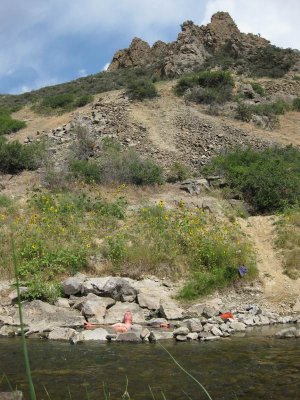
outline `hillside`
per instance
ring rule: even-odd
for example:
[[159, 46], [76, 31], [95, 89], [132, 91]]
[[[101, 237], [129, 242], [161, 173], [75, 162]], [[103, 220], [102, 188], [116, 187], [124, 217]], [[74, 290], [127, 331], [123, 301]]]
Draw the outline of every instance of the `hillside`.
[[[205, 169], [215, 157], [230, 151], [252, 150], [257, 153], [292, 145], [297, 153], [300, 146], [300, 85], [298, 52], [276, 48], [259, 36], [241, 33], [228, 13], [217, 13], [207, 26], [199, 27], [189, 21], [183, 24], [177, 41], [167, 44], [159, 41], [151, 47], [140, 39], [134, 39], [129, 48], [116, 53], [107, 72], [68, 83], [16, 96], [0, 96], [0, 107], [9, 109], [11, 119], [26, 121], [26, 127], [3, 135], [8, 145], [18, 141], [28, 150], [32, 148], [36, 156], [42, 151], [38, 164], [28, 167], [17, 166], [13, 173], [3, 167], [0, 177], [0, 205], [3, 245], [0, 250], [0, 270], [5, 278], [12, 278], [12, 271], [7, 234], [13, 228], [25, 284], [31, 287], [31, 298], [49, 298], [49, 286], [57, 284], [64, 277], [80, 270], [90, 275], [121, 275], [138, 279], [155, 276], [161, 279], [172, 279], [176, 289], [185, 287], [181, 301], [189, 301], [210, 293], [236, 305], [256, 302], [281, 312], [289, 312], [297, 303], [300, 288], [298, 263], [294, 261], [295, 276], [287, 274], [285, 257], [289, 251], [298, 254], [299, 242], [290, 248], [278, 247], [278, 226], [286, 217], [286, 210], [278, 209], [280, 216], [272, 217], [274, 208], [269, 212], [255, 207], [243, 193], [232, 188], [223, 176], [204, 174]], [[133, 99], [130, 94], [131, 81], [154, 85], [157, 92], [153, 98]], [[237, 278], [236, 268], [245, 262], [249, 268], [249, 275], [244, 281]], [[196, 289], [194, 270], [197, 262], [206, 268]], [[54, 102], [66, 95], [66, 105], [53, 107]], [[79, 97], [94, 95], [79, 106], [74, 105]], [[224, 265], [225, 274], [220, 276], [215, 257]], [[266, 52], [271, 56], [268, 68], [262, 69]], [[200, 245], [208, 251], [194, 261]], [[299, 204], [296, 200], [289, 204], [296, 214]], [[228, 259], [213, 252], [218, 248]], [[296, 217], [294, 226], [298, 236], [299, 228]], [[206, 278], [209, 274], [209, 284], [200, 286]], [[8, 160], [13, 164], [18, 151]], [[227, 90], [228, 98], [222, 98]]]

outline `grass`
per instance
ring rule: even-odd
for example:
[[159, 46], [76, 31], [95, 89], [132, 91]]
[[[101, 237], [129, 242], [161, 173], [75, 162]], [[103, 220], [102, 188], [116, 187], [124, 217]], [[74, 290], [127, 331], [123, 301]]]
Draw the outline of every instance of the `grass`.
[[[230, 222], [223, 223], [197, 209], [187, 209], [182, 203], [176, 210], [167, 210], [162, 203], [153, 207], [145, 207], [139, 211], [126, 213], [126, 201], [117, 192], [115, 198], [108, 201], [101, 197], [102, 188], [85, 186], [72, 192], [51, 193], [46, 191], [35, 194], [21, 212], [16, 203], [14, 208], [1, 210], [0, 227], [0, 272], [2, 276], [11, 277], [13, 268], [9, 255], [9, 242], [6, 233], [12, 229], [15, 233], [16, 253], [20, 278], [23, 284], [29, 289], [25, 296], [54, 302], [60, 294], [60, 281], [63, 276], [71, 275], [79, 271], [93, 272], [98, 264], [90, 261], [101, 258], [101, 268], [107, 274], [124, 275], [138, 279], [145, 275], [153, 274], [159, 277], [168, 277], [174, 280], [184, 277], [188, 282], [186, 292], [182, 292], [183, 298], [195, 298], [200, 295], [229, 284], [238, 278], [237, 267], [242, 264], [246, 265], [255, 273], [252, 250], [236, 225]], [[203, 279], [209, 276], [210, 280]]]
[[1, 108], [0, 111], [0, 136], [6, 134], [8, 134], [16, 132], [26, 127], [26, 123], [24, 121], [13, 119], [10, 114], [12, 111], [6, 108]]
[[203, 169], [205, 174], [219, 174], [225, 177], [229, 187], [233, 190], [241, 194], [243, 198], [251, 207], [254, 213], [273, 213], [277, 211], [281, 211], [288, 207], [298, 205], [300, 197], [300, 151], [292, 146], [288, 146], [284, 148], [270, 148], [259, 152], [251, 149], [231, 151], [226, 154], [218, 156], [212, 160], [211, 164]]
[[284, 258], [284, 264], [285, 272], [290, 278], [295, 279], [300, 278], [300, 266], [299, 262], [300, 258], [300, 208], [293, 208], [288, 210], [281, 216], [277, 225], [277, 232], [278, 236], [277, 245], [282, 251]]

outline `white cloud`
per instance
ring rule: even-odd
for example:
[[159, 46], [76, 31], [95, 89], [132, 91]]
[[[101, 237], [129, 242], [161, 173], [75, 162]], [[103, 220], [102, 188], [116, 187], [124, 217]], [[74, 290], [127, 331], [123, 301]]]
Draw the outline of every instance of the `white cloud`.
[[77, 73], [77, 76], [80, 77], [84, 77], [88, 75], [86, 69], [79, 69]]
[[102, 71], [107, 71], [108, 68], [110, 64], [110, 62], [107, 63], [103, 66]]
[[218, 11], [228, 11], [236, 22], [240, 30], [244, 32], [259, 33], [273, 44], [282, 47], [288, 47], [300, 49], [300, 26], [299, 22], [300, 8], [300, 4], [299, 0], [268, 0], [209, 0], [206, 7], [205, 16], [203, 22], [209, 22], [211, 15]]

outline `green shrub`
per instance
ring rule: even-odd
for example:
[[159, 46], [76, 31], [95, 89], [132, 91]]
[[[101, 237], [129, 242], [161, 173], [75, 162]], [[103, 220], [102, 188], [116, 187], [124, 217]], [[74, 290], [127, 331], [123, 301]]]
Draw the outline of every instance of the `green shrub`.
[[91, 95], [85, 95], [81, 96], [74, 101], [74, 106], [75, 108], [82, 107], [92, 102], [93, 100], [93, 96]]
[[290, 107], [287, 103], [281, 100], [279, 100], [273, 103], [257, 104], [249, 105], [239, 101], [236, 111], [235, 118], [246, 122], [250, 122], [253, 116], [254, 115], [265, 116], [269, 118], [269, 128], [273, 128], [279, 125], [278, 115], [284, 114]]
[[92, 161], [82, 160], [77, 160], [79, 159], [75, 160], [70, 161], [70, 169], [71, 175], [75, 177], [77, 179], [82, 179], [84, 182], [89, 183], [101, 183], [102, 180], [101, 169], [97, 163]]
[[130, 99], [135, 100], [139, 100], [150, 99], [158, 96], [158, 94], [155, 86], [151, 80], [143, 79], [139, 79], [132, 81], [128, 84], [127, 89], [127, 93]]
[[268, 45], [257, 49], [250, 55], [249, 60], [248, 67], [252, 76], [260, 77], [264, 77], [279, 78], [284, 76], [291, 68], [295, 64], [296, 60], [296, 53], [291, 49], [282, 49], [272, 45]]
[[52, 96], [44, 98], [41, 104], [42, 107], [54, 109], [65, 108], [70, 108], [71, 106], [74, 101], [74, 95], [70, 94], [59, 94], [61, 95]]
[[204, 169], [204, 173], [213, 173], [220, 174], [225, 177], [229, 185], [232, 189], [241, 193], [244, 198], [256, 213], [269, 213], [282, 210], [289, 206], [295, 205], [299, 204], [300, 194], [300, 151], [292, 146], [282, 148], [272, 148], [259, 152], [252, 150], [239, 150], [223, 155], [217, 157]]
[[41, 162], [41, 158], [43, 150], [42, 144], [36, 143], [23, 145], [17, 141], [15, 141], [8, 143], [2, 138], [0, 136], [0, 171], [4, 173], [9, 173], [14, 174], [26, 169], [29, 170], [34, 170], [38, 168]]
[[11, 133], [16, 132], [26, 127], [26, 123], [23, 121], [13, 119], [6, 110], [0, 109], [0, 136], [2, 135]]
[[172, 164], [169, 172], [167, 177], [167, 181], [171, 183], [174, 183], [179, 181], [183, 181], [189, 178], [192, 174], [190, 170], [186, 165], [179, 162], [176, 162]]
[[293, 109], [296, 111], [300, 111], [300, 97], [298, 97], [294, 99], [293, 102]]
[[11, 206], [12, 202], [12, 199], [9, 197], [5, 195], [1, 195], [0, 193], [0, 208], [6, 208], [10, 206]]
[[222, 71], [203, 71], [188, 75], [180, 79], [174, 89], [175, 93], [180, 96], [184, 94], [189, 89], [187, 97], [190, 101], [207, 104], [221, 104], [231, 99], [234, 82], [230, 73]]
[[295, 75], [295, 77], [294, 75], [292, 79], [295, 81], [300, 81], [300, 76], [299, 75]]
[[255, 92], [261, 96], [265, 96], [265, 90], [259, 83], [255, 82], [250, 82], [250, 84]]

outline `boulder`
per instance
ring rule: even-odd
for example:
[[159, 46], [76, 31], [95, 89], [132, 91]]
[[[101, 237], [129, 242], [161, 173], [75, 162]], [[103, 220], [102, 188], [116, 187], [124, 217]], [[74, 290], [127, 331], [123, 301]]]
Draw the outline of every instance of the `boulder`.
[[150, 342], [154, 342], [158, 340], [166, 340], [173, 339], [173, 332], [157, 331], [151, 331], [149, 336], [149, 340]]
[[62, 282], [62, 290], [64, 294], [68, 296], [77, 294], [81, 292], [82, 288], [82, 286], [86, 278], [86, 276], [82, 274], [78, 273], [73, 277], [68, 278]]
[[103, 298], [96, 296], [98, 298], [92, 298], [91, 300], [87, 300], [83, 305], [82, 310], [82, 314], [87, 318], [89, 322], [101, 324], [105, 321], [104, 320], [107, 308], [115, 304], [115, 300], [112, 299], [107, 297]]
[[179, 335], [184, 336], [185, 336], [189, 333], [189, 329], [186, 327], [181, 327], [177, 328], [177, 329], [173, 331], [173, 334], [175, 337]]
[[76, 344], [75, 343], [87, 341], [100, 341], [104, 342], [107, 341], [107, 337], [108, 333], [105, 329], [101, 328], [98, 328], [94, 330], [86, 330], [76, 334], [76, 335], [71, 338], [72, 343]]
[[152, 319], [147, 321], [147, 325], [153, 327], [160, 327], [162, 323], [163, 324], [166, 324], [167, 322], [168, 321], [164, 318], [154, 318]]
[[211, 333], [215, 336], [223, 336], [223, 334], [221, 330], [215, 326], [213, 326], [211, 330]]
[[278, 332], [277, 332], [275, 336], [282, 339], [285, 338], [294, 338], [298, 336], [298, 335], [296, 327], [291, 327], [283, 329]]
[[53, 340], [65, 340], [69, 341], [72, 337], [76, 335], [77, 333], [74, 329], [70, 328], [66, 328], [56, 327], [49, 333], [48, 339]]
[[203, 178], [198, 178], [200, 179], [191, 179], [181, 182], [180, 187], [180, 189], [186, 191], [191, 194], [199, 194], [203, 192], [204, 191], [210, 190], [210, 188], [209, 184], [207, 180]]
[[[22, 310], [23, 312], [23, 323], [33, 330], [43, 330], [47, 329], [50, 330], [56, 327], [82, 327], [84, 322], [84, 317], [79, 314], [76, 310], [68, 309], [48, 304], [39, 300], [34, 300], [34, 301], [23, 304]], [[20, 325], [19, 317], [19, 313], [17, 309], [13, 317], [13, 325]]]
[[187, 326], [191, 333], [192, 332], [201, 332], [203, 329], [203, 327], [200, 320], [195, 318], [193, 318], [186, 321], [185, 321]]
[[191, 332], [186, 336], [187, 340], [197, 340], [198, 338], [198, 333], [196, 332]]
[[69, 300], [66, 298], [58, 298], [56, 302], [55, 301], [55, 306], [65, 308], [70, 308]]
[[10, 326], [5, 325], [0, 328], [0, 336], [11, 337], [15, 336], [16, 334], [16, 333], [14, 328]]
[[126, 333], [119, 333], [116, 338], [116, 341], [119, 342], [133, 342], [138, 343], [142, 341], [140, 337], [137, 333], [133, 332], [128, 332]]
[[[14, 290], [10, 293], [8, 297], [12, 305], [13, 304], [17, 303], [18, 298], [17, 291], [16, 289]], [[29, 288], [22, 286], [19, 287], [20, 294], [21, 296], [27, 292]]]
[[146, 308], [150, 310], [155, 310], [159, 309], [160, 306], [161, 296], [159, 293], [147, 293], [143, 292], [138, 294], [138, 303], [142, 308]]
[[296, 300], [298, 301], [294, 304], [292, 311], [293, 309], [293, 312], [298, 313], [300, 312], [300, 300]]
[[168, 320], [179, 320], [183, 318], [183, 310], [174, 302], [168, 301], [163, 301], [160, 306], [159, 311], [162, 317], [166, 318]]
[[235, 321], [230, 322], [230, 325], [229, 325], [231, 329], [232, 329], [236, 332], [241, 332], [246, 330], [246, 325], [244, 323]]
[[201, 317], [205, 306], [205, 304], [199, 303], [201, 304], [196, 304], [192, 306], [187, 310], [186, 314], [191, 317]]
[[10, 392], [0, 392], [0, 400], [22, 400], [23, 398], [23, 393], [20, 391], [12, 391]]
[[187, 341], [187, 335], [178, 335], [176, 336], [175, 337], [176, 341], [181, 341], [179, 342]]
[[118, 322], [122, 322], [123, 318], [124, 315], [126, 311], [130, 311], [132, 313], [133, 317], [133, 323], [138, 323], [138, 324], [147, 322], [145, 320], [143, 310], [138, 304], [134, 303], [125, 303], [117, 302], [117, 303], [106, 311], [106, 315], [104, 320], [104, 324], [113, 324]]
[[108, 277], [104, 278], [95, 278], [91, 279], [84, 283], [83, 288], [84, 294], [93, 293], [99, 296], [108, 297], [112, 298], [117, 301], [127, 302], [131, 302], [135, 300], [137, 295], [137, 291], [132, 284], [132, 282], [130, 279], [117, 277]]

